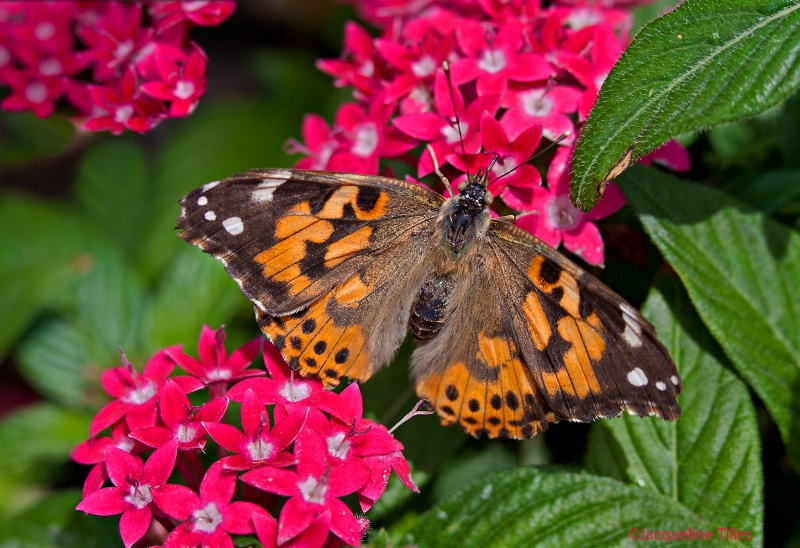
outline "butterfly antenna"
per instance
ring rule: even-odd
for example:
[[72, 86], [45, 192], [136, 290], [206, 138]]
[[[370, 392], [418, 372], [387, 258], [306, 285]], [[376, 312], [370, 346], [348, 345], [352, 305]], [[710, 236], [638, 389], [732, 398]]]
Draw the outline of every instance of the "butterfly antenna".
[[457, 110], [451, 76], [449, 64], [447, 61], [443, 61], [442, 65], [446, 78], [450, 95], [451, 101], [453, 107], [456, 126], [462, 151], [462, 156], [464, 163], [468, 182], [472, 179], [469, 172], [469, 168], [465, 148], [463, 136], [460, 123], [460, 119]]
[[543, 149], [534, 155], [530, 158], [522, 162], [521, 163], [505, 173], [497, 177], [495, 181], [509, 175], [524, 165], [531, 163], [535, 159], [543, 154], [564, 140], [570, 135], [570, 131], [564, 131], [556, 140], [552, 142]]

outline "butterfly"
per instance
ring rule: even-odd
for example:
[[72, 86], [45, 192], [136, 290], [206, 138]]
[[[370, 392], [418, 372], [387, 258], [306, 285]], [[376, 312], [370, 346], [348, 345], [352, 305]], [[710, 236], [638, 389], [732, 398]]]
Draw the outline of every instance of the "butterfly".
[[259, 327], [284, 355], [290, 367], [305, 376], [317, 375], [329, 388], [345, 378], [364, 382], [390, 361], [409, 330], [416, 342], [411, 368], [418, 395], [434, 406], [443, 424], [457, 424], [474, 436], [529, 438], [558, 420], [586, 421], [628, 413], [674, 419], [681, 415], [677, 399], [681, 386], [678, 370], [650, 324], [621, 297], [551, 247], [506, 220], [491, 218], [486, 172], [461, 183], [458, 194], [448, 199], [426, 188], [390, 178], [318, 171], [267, 169], [250, 171], [199, 187], [181, 199], [180, 236], [219, 260], [254, 306]]

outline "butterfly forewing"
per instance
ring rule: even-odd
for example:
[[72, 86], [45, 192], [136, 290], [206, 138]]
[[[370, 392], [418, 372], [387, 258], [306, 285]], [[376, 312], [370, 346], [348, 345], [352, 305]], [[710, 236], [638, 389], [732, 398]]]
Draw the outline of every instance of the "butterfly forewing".
[[259, 325], [282, 351], [291, 365], [305, 374], [317, 373], [331, 385], [344, 375], [364, 381], [390, 358], [405, 335], [408, 310], [412, 295], [402, 281], [412, 281], [425, 249], [418, 242], [428, 240], [443, 197], [421, 187], [379, 177], [277, 169], [252, 171], [198, 188], [181, 201], [183, 211], [178, 221], [181, 237], [219, 259], [247, 297], [255, 303]]

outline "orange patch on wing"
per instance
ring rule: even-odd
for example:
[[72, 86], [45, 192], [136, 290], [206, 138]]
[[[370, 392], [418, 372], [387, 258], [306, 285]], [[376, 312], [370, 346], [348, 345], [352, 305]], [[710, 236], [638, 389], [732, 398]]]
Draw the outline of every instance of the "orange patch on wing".
[[311, 284], [312, 280], [301, 273], [299, 263], [306, 255], [306, 242], [321, 243], [325, 242], [333, 233], [333, 227], [330, 222], [317, 220], [312, 217], [300, 216], [288, 216], [280, 220], [276, 231], [276, 238], [280, 234], [290, 234], [274, 245], [254, 257], [255, 262], [263, 265], [263, 276], [279, 282], [284, 282], [288, 284], [288, 294], [296, 295]]
[[358, 208], [357, 199], [360, 190], [358, 186], [343, 186], [335, 191], [326, 202], [324, 206], [317, 216], [324, 219], [341, 219], [344, 215], [344, 207], [348, 204], [350, 204], [357, 218], [361, 220], [374, 220], [385, 216], [386, 212], [386, 207], [389, 199], [386, 193], [381, 192], [375, 204], [371, 210], [365, 210]]
[[559, 320], [557, 329], [560, 335], [565, 341], [569, 342], [571, 346], [563, 355], [564, 368], [560, 369], [553, 373], [549, 372], [543, 372], [543, 377], [545, 388], [550, 395], [555, 396], [561, 389], [567, 395], [585, 398], [590, 394], [597, 394], [601, 393], [601, 387], [594, 371], [592, 362], [601, 359], [605, 349], [605, 342], [595, 330], [587, 323], [582, 320], [566, 316]]
[[573, 317], [580, 317], [580, 296], [578, 284], [575, 278], [565, 270], [561, 270], [558, 280], [552, 283], [547, 282], [541, 275], [541, 270], [545, 260], [543, 256], [539, 255], [534, 257], [528, 272], [528, 276], [538, 288], [547, 293], [551, 293], [557, 288], [561, 288], [563, 291], [559, 304], [563, 308]]
[[369, 244], [369, 239], [372, 233], [372, 228], [368, 225], [363, 227], [343, 237], [329, 245], [326, 252], [324, 265], [328, 268], [336, 267], [347, 258], [365, 249]]
[[[475, 362], [468, 368], [462, 361], [449, 366], [442, 374], [434, 374], [420, 380], [417, 384], [417, 393], [431, 402], [439, 414], [443, 425], [458, 423], [465, 431], [475, 436], [485, 433], [490, 437], [529, 438], [544, 427], [542, 413], [538, 406], [539, 394], [527, 368], [520, 359], [515, 345], [502, 337], [490, 338], [480, 332], [479, 337], [479, 349]], [[480, 366], [492, 368], [482, 374], [469, 370]]]
[[353, 307], [358, 306], [359, 302], [372, 292], [374, 288], [374, 283], [369, 286], [365, 285], [360, 276], [356, 273], [339, 287], [335, 293], [336, 302], [342, 306]]
[[527, 322], [528, 329], [538, 350], [543, 351], [546, 347], [552, 335], [552, 330], [550, 324], [539, 299], [535, 292], [530, 292], [523, 303], [522, 310]]
[[304, 376], [318, 375], [326, 387], [336, 386], [344, 375], [354, 380], [366, 381], [373, 373], [370, 357], [364, 348], [365, 338], [361, 326], [356, 324], [348, 325], [338, 324], [328, 312], [329, 305], [335, 302], [339, 306], [343, 302], [348, 303], [358, 294], [367, 295], [356, 286], [367, 287], [355, 276], [311, 305], [302, 315], [298, 314], [259, 322], [262, 330], [266, 334], [278, 345], [287, 362]]

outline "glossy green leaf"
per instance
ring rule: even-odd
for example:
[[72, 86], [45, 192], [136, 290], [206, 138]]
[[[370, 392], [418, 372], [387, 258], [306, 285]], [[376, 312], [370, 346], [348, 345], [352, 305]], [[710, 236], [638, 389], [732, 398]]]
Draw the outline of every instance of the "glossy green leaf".
[[[196, 340], [203, 324], [208, 324], [215, 329], [222, 324], [229, 323], [234, 313], [242, 307], [252, 309], [251, 305], [242, 295], [237, 285], [226, 273], [221, 264], [195, 249], [184, 245], [184, 248], [161, 276], [161, 284], [156, 290], [153, 300], [152, 312], [147, 326], [145, 338], [149, 348], [155, 349], [174, 344]], [[255, 337], [256, 331], [255, 324], [253, 333]]]
[[646, 26], [627, 49], [607, 78], [582, 132], [572, 166], [572, 200], [583, 209], [589, 210], [599, 198], [599, 184], [632, 146], [634, 159], [642, 156], [675, 136], [754, 115], [780, 103], [799, 87], [800, 75], [800, 0], [690, 0], [682, 4], [672, 12]]
[[673, 278], [652, 292], [642, 311], [655, 326], [660, 338], [676, 361], [683, 381], [683, 391], [679, 398], [683, 413], [679, 420], [670, 423], [654, 417], [642, 418], [625, 415], [620, 419], [598, 422], [593, 424], [586, 464], [594, 471], [659, 492], [719, 525], [750, 531], [755, 545], [763, 544], [763, 479], [761, 469], [761, 446], [754, 408], [746, 385], [721, 363], [721, 351], [697, 316], [680, 284]]
[[44, 157], [56, 154], [65, 149], [73, 140], [75, 133], [75, 127], [70, 121], [63, 117], [57, 116], [51, 116], [47, 118], [39, 118], [33, 112], [16, 113], [0, 110], [0, 165], [20, 165], [31, 161], [38, 157]]
[[73, 292], [69, 289], [74, 282], [90, 272], [97, 258], [113, 248], [107, 237], [71, 209], [16, 194], [8, 193], [0, 196], [0, 223], [8, 235], [0, 249], [0, 318], [0, 356], [4, 356], [10, 347], [25, 330], [44, 307], [63, 308], [66, 302], [73, 300]]
[[772, 415], [793, 458], [800, 463], [800, 282], [800, 234], [760, 212], [754, 211], [725, 194], [707, 187], [685, 182], [654, 170], [638, 166], [617, 180], [638, 213], [648, 234], [681, 278], [700, 316], [742, 376], [760, 397]]
[[152, 197], [148, 195], [148, 177], [146, 161], [140, 148], [128, 141], [104, 141], [88, 151], [84, 157], [78, 171], [76, 183], [76, 193], [80, 202], [105, 230], [109, 232], [129, 250], [135, 250], [149, 218]]
[[428, 547], [543, 546], [614, 546], [632, 544], [631, 536], [641, 535], [641, 529], [657, 531], [683, 531], [692, 528], [717, 534], [717, 524], [693, 512], [679, 502], [651, 490], [590, 474], [542, 471], [531, 467], [522, 468], [486, 475], [436, 505], [421, 517], [411, 533], [399, 539], [394, 545], [416, 545]]
[[800, 169], [778, 169], [780, 170], [767, 171], [757, 177], [749, 177], [745, 180], [741, 181], [734, 187], [729, 189], [730, 193], [737, 199], [767, 213], [773, 212], [786, 202], [800, 197]]

